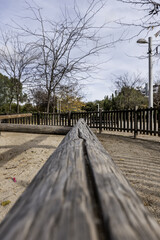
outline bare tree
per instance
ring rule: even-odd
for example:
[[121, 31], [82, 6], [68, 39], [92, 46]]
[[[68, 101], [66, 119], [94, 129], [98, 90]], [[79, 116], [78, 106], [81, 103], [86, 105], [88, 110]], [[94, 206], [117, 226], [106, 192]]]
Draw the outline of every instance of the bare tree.
[[28, 80], [30, 76], [31, 68], [31, 66], [37, 58], [36, 50], [33, 50], [33, 46], [26, 44], [21, 40], [20, 36], [16, 33], [10, 32], [6, 32], [8, 33], [2, 33], [1, 45], [0, 50], [0, 65], [1, 71], [7, 75], [10, 79], [12, 83], [12, 89], [15, 95], [16, 95], [17, 107], [17, 113], [19, 113], [19, 104], [22, 91], [22, 84]]
[[107, 48], [112, 47], [114, 43], [113, 39], [111, 40], [108, 35], [108, 42], [106, 36], [102, 37], [101, 30], [105, 29], [106, 25], [96, 26], [94, 24], [94, 17], [102, 10], [105, 0], [92, 0], [88, 2], [89, 4], [85, 12], [81, 13], [80, 9], [76, 3], [74, 5], [74, 17], [70, 16], [66, 9], [62, 16], [61, 20], [58, 21], [54, 20], [49, 20], [43, 17], [42, 11], [38, 6], [34, 7], [28, 4], [28, 8], [31, 17], [26, 18], [35, 22], [37, 25], [36, 29], [32, 29], [28, 27], [16, 24], [17, 28], [21, 30], [24, 35], [33, 37], [32, 45], [40, 52], [41, 56], [38, 61], [35, 73], [35, 79], [39, 86], [43, 87], [47, 90], [48, 98], [47, 112], [49, 112], [50, 103], [53, 93], [62, 80], [67, 80], [71, 82], [86, 78], [90, 75], [91, 69], [93, 70], [95, 66], [92, 56], [96, 56]]
[[116, 77], [115, 78], [115, 85], [118, 92], [116, 90], [116, 96], [112, 98], [112, 102], [113, 102], [117, 109], [124, 109], [133, 108], [136, 106], [142, 107], [146, 107], [148, 103], [148, 99], [141, 93], [142, 85], [144, 80], [141, 78], [140, 74], [135, 75], [130, 75], [127, 73], [124, 74]]
[[[155, 28], [160, 26], [159, 14], [160, 10], [160, 2], [155, 0], [154, 1], [152, 0], [117, 0], [117, 1], [133, 5], [137, 7], [137, 10], [142, 11], [143, 11], [142, 17], [138, 21], [130, 23], [124, 23], [122, 24], [133, 26], [137, 26], [142, 28], [142, 30], [146, 30], [149, 31]], [[160, 31], [158, 31], [157, 36], [160, 34]]]
[[160, 84], [159, 71], [155, 77], [154, 82], [153, 88], [154, 87], [153, 97], [153, 101], [154, 107], [159, 107], [160, 105]]
[[144, 80], [143, 78], [142, 80], [141, 74], [137, 74], [129, 75], [129, 73], [124, 73], [124, 74], [119, 76], [115, 76], [114, 83], [114, 84], [116, 88], [116, 91], [117, 89], [119, 93], [120, 92], [122, 88], [130, 88], [130, 89], [134, 88], [138, 90], [140, 90], [145, 81]]
[[154, 15], [157, 14], [160, 10], [160, 2], [155, 0], [156, 1], [150, 0], [116, 0], [124, 3], [128, 3], [134, 5], [141, 6], [139, 7], [144, 7], [146, 11], [148, 11], [149, 16], [150, 15]]

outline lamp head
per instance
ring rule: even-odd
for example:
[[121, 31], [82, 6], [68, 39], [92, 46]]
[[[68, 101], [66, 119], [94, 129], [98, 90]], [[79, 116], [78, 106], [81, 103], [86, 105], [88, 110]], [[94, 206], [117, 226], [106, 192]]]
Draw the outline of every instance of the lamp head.
[[138, 38], [137, 43], [141, 44], [145, 44], [149, 42], [144, 39], [139, 39]]

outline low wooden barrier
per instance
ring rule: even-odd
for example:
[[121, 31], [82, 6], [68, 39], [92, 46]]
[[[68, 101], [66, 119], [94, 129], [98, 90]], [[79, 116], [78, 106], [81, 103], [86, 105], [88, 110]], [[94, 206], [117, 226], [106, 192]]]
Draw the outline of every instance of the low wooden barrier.
[[[31, 133], [48, 134], [55, 134], [64, 135], [68, 133], [70, 131], [71, 127], [56, 126], [38, 125], [17, 124], [5, 123], [1, 123], [0, 126], [0, 132], [4, 131], [11, 132]], [[4, 115], [0, 115], [0, 122], [1, 120], [18, 119], [25, 118], [32, 117], [32, 114], [30, 113], [26, 113], [28, 114], [22, 114]]]
[[5, 118], [5, 120], [10, 119], [19, 118], [28, 117], [32, 117], [32, 113], [27, 113], [25, 114], [19, 114], [5, 115], [0, 115], [0, 120], [4, 120]]
[[0, 226], [0, 239], [7, 240], [31, 240], [52, 240], [101, 240], [106, 239], [113, 240], [156, 240], [160, 239], [160, 227], [143, 205], [122, 174], [113, 162], [109, 155], [102, 146], [96, 137], [83, 120], [79, 120], [77, 124], [66, 136], [56, 150], [50, 157], [26, 190], [19, 199], [4, 219]]
[[17, 124], [13, 124], [1, 123], [0, 126], [0, 132], [12, 132], [29, 133], [45, 134], [49, 134], [66, 135], [71, 129], [71, 127], [55, 126], [36, 125], [31, 125]]
[[25, 114], [18, 114], [4, 115], [0, 115], [0, 129], [1, 127], [0, 131], [0, 135], [1, 135], [1, 131], [6, 131], [4, 130], [5, 128], [7, 132], [8, 131], [10, 130], [8, 130], [10, 127], [7, 129], [7, 125], [3, 127], [2, 123], [5, 119], [5, 121], [8, 120], [6, 121], [13, 119], [19, 119], [26, 118], [24, 119], [32, 117], [32, 114], [31, 113], [27, 113]]

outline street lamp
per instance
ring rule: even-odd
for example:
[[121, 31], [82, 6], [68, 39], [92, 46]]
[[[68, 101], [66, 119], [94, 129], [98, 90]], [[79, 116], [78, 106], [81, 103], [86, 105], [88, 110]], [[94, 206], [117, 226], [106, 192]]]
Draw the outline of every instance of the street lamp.
[[149, 108], [153, 108], [153, 83], [152, 68], [152, 37], [149, 37], [147, 42], [145, 39], [141, 39], [137, 40], [137, 43], [142, 44], [148, 44], [148, 48], [149, 62], [148, 61], [149, 65]]

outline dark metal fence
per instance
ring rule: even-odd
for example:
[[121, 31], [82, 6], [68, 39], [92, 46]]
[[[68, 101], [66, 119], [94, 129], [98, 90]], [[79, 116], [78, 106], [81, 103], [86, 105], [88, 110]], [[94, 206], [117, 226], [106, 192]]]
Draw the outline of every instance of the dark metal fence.
[[160, 136], [160, 106], [159, 108], [137, 109], [126, 110], [114, 111], [109, 111], [89, 112], [82, 112], [54, 114], [50, 113], [49, 114], [45, 113], [32, 113], [32, 117], [28, 117], [11, 119], [7, 120], [9, 123], [22, 124], [42, 125], [63, 126], [74, 126], [79, 119], [83, 118], [89, 126], [91, 128], [96, 128], [100, 130], [100, 131], [105, 130], [114, 131], [133, 132], [135, 136], [139, 133], [144, 134], [156, 135]]

